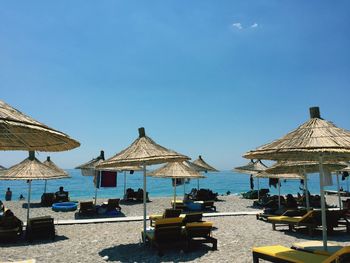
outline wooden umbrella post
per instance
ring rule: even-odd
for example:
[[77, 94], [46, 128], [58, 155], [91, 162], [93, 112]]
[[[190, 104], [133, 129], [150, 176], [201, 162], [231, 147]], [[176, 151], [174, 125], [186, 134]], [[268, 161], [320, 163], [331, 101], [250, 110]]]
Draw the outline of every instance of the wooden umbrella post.
[[144, 162], [143, 167], [143, 211], [143, 243], [147, 242], [146, 241], [146, 208], [146, 175], [146, 165]]
[[324, 190], [324, 178], [323, 159], [321, 155], [320, 154], [319, 160], [320, 178], [320, 188], [321, 202], [321, 206], [322, 224], [322, 228], [323, 244], [323, 248], [326, 252], [328, 250], [327, 245], [327, 232], [326, 213], [325, 201]]
[[27, 209], [27, 225], [29, 221], [30, 208], [31, 192], [31, 181], [33, 180], [28, 180], [28, 194]]

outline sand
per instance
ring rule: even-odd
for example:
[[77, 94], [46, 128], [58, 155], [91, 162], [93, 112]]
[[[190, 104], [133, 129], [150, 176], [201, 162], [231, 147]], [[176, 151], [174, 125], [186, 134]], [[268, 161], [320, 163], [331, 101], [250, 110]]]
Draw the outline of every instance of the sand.
[[[240, 216], [210, 217], [204, 219], [212, 221], [217, 229], [213, 231], [213, 236], [218, 239], [218, 251], [211, 251], [209, 246], [204, 245], [190, 252], [186, 253], [176, 250], [166, 250], [164, 257], [159, 257], [156, 251], [147, 246], [141, 245], [141, 236], [142, 222], [125, 222], [56, 226], [57, 237], [55, 241], [45, 240], [38, 240], [31, 243], [21, 240], [15, 244], [0, 244], [0, 261], [13, 261], [34, 258], [38, 262], [192, 262], [252, 262], [251, 250], [252, 246], [258, 246], [278, 244], [289, 246], [294, 242], [321, 239], [321, 233], [316, 233], [315, 237], [311, 238], [301, 233], [292, 233], [284, 231], [272, 231], [271, 224], [256, 220], [254, 215]], [[255, 211], [251, 206], [253, 201], [234, 196], [224, 196], [220, 202], [216, 202], [218, 212]], [[75, 212], [54, 212], [49, 208], [37, 208], [31, 208], [31, 217], [43, 215], [51, 215], [56, 219], [74, 219]], [[148, 205], [148, 214], [159, 213], [170, 206], [170, 198], [154, 198]], [[142, 216], [142, 204], [133, 204], [131, 205], [122, 205], [122, 210], [126, 216]], [[22, 202], [5, 202], [6, 206], [13, 210], [16, 215], [24, 220], [26, 216], [26, 210], [22, 206]], [[344, 245], [350, 245], [347, 234], [342, 231], [329, 237], [331, 241]], [[328, 203], [337, 203], [337, 198], [332, 196], [327, 198]]]

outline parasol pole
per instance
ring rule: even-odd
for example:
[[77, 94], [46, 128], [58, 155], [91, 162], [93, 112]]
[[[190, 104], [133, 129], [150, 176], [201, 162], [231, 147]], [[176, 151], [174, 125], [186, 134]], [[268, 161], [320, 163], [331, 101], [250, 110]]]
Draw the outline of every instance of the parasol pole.
[[[98, 178], [96, 178], [95, 191], [95, 202], [94, 203], [96, 207], [97, 201], [97, 188], [98, 190], [97, 186], [98, 180], [99, 182]], [[96, 175], [100, 177], [101, 175], [101, 171], [98, 171], [98, 175]], [[101, 181], [101, 178], [100, 179]]]
[[184, 181], [183, 186], [184, 184], [184, 196], [185, 198], [186, 191], [185, 187], [186, 189], [186, 181], [184, 179], [183, 183]]
[[173, 202], [174, 206], [173, 204], [173, 209], [176, 209], [176, 184], [177, 186], [176, 178], [174, 178], [174, 204]]
[[346, 182], [347, 180], [347, 192], [349, 192], [349, 177], [348, 175]]
[[303, 171], [304, 181], [305, 194], [306, 200], [306, 206], [308, 212], [310, 209], [309, 191], [308, 190], [308, 180], [306, 170], [304, 165]]
[[337, 183], [337, 193], [338, 197], [339, 207], [341, 210], [341, 202], [340, 189], [339, 176], [339, 172], [336, 173]]
[[327, 233], [326, 214], [325, 200], [324, 191], [324, 176], [323, 159], [321, 154], [319, 157], [319, 161], [320, 179], [320, 186], [321, 204], [322, 223], [322, 228], [323, 244], [323, 248], [326, 252], [328, 250], [327, 245]]
[[280, 194], [281, 196], [280, 191], [280, 178], [278, 178], [278, 206], [280, 210], [281, 206], [281, 201]]
[[259, 177], [257, 177], [257, 181], [258, 193], [258, 202], [260, 199], [260, 190]]
[[47, 189], [47, 180], [45, 180], [44, 189], [44, 193], [46, 193]]
[[124, 198], [122, 199], [125, 199], [126, 195], [126, 171], [124, 171]]
[[30, 207], [31, 191], [31, 180], [28, 180], [28, 195], [27, 210], [27, 224], [28, 226], [29, 219]]
[[145, 245], [146, 239], [146, 165], [144, 161], [143, 166], [143, 211], [143, 242]]
[[199, 179], [197, 179], [197, 190], [199, 190]]

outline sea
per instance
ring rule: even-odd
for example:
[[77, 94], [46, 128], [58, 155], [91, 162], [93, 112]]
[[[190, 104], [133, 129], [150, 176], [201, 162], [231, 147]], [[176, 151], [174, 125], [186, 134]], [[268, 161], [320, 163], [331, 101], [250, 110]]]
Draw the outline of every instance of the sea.
[[[199, 180], [199, 188], [210, 189], [220, 195], [225, 195], [230, 194], [239, 195], [250, 190], [250, 176], [246, 174], [242, 174], [230, 171], [223, 171], [219, 172], [210, 172], [203, 174], [207, 177]], [[46, 186], [46, 192], [54, 192], [58, 191], [59, 187], [63, 186], [65, 191], [68, 191], [71, 200], [93, 199], [95, 195], [95, 187], [93, 181], [93, 177], [82, 175], [80, 170], [72, 169], [66, 169], [71, 178], [67, 179], [48, 180]], [[135, 172], [133, 174], [121, 172], [117, 176], [117, 187], [113, 188], [101, 188], [97, 189], [97, 198], [122, 198], [124, 194], [124, 178], [126, 178], [126, 188], [132, 188], [136, 190], [143, 187], [143, 172]], [[174, 190], [172, 184], [172, 180], [167, 178], [159, 178], [147, 177], [147, 189], [150, 199], [153, 197], [168, 197], [173, 196]], [[27, 200], [28, 192], [28, 182], [20, 180], [18, 181], [0, 181], [0, 200], [4, 200], [7, 188], [10, 187], [12, 194], [12, 200], [18, 200], [21, 193]], [[280, 190], [283, 195], [290, 193], [295, 195], [302, 192], [302, 186], [299, 180], [281, 180], [281, 185]], [[36, 201], [40, 200], [45, 188], [45, 181], [41, 180], [33, 180], [31, 190], [31, 200]], [[308, 186], [311, 194], [319, 194], [320, 190], [319, 178], [318, 174], [310, 174], [308, 177]], [[183, 196], [184, 193], [190, 192], [192, 188], [198, 188], [198, 180], [196, 179], [185, 184], [176, 186], [177, 196]], [[270, 189], [270, 194], [278, 194], [278, 189], [273, 186], [269, 187], [269, 180], [265, 178], [260, 178], [259, 181], [260, 188], [266, 188]], [[349, 190], [349, 177], [343, 181], [340, 176], [340, 186], [345, 190]], [[326, 190], [337, 190], [337, 184], [336, 176], [333, 176], [333, 186], [326, 186]], [[258, 185], [257, 179], [254, 177], [254, 189], [257, 189]]]

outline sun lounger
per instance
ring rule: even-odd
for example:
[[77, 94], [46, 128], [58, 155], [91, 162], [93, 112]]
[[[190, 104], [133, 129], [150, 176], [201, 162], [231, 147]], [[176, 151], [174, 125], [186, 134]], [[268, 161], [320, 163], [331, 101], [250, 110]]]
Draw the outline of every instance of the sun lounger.
[[301, 217], [297, 217], [281, 216], [268, 217], [267, 221], [271, 223], [272, 223], [272, 229], [275, 230], [277, 225], [288, 225], [290, 231], [299, 226], [307, 227], [309, 231], [309, 234], [312, 235], [313, 231], [317, 226], [316, 216], [317, 217], [318, 215], [319, 217], [321, 212], [312, 210], [312, 211], [307, 212], [306, 214]]
[[[175, 209], [180, 209], [185, 210], [187, 207], [183, 200], [176, 200], [175, 203]], [[171, 206], [174, 207], [174, 202], [172, 199], [171, 204]]]
[[204, 243], [211, 243], [212, 245], [212, 250], [217, 250], [217, 239], [213, 238], [211, 235], [213, 224], [212, 222], [195, 222], [191, 223], [187, 223], [185, 227], [185, 232], [188, 243], [187, 242], [188, 246], [189, 249], [191, 245], [199, 243], [201, 244]]
[[27, 223], [26, 230], [26, 239], [30, 241], [31, 241], [36, 238], [49, 238], [53, 240], [55, 239], [55, 231], [54, 220], [52, 217], [48, 216], [44, 216], [42, 217], [38, 217], [29, 219]]
[[107, 206], [107, 211], [115, 211], [113, 210], [121, 211], [120, 203], [120, 199], [108, 199]]
[[[154, 229], [150, 229], [146, 231], [146, 241], [150, 242], [151, 246], [157, 248], [159, 255], [162, 255], [165, 248], [174, 248], [175, 246], [179, 246], [184, 249], [187, 247], [186, 240], [185, 236], [183, 235], [182, 226], [182, 222], [183, 218], [179, 217], [174, 218], [170, 218], [160, 219], [155, 221], [155, 225]], [[142, 235], [143, 237], [143, 232]]]
[[96, 208], [92, 201], [86, 201], [84, 202], [80, 202], [79, 205], [80, 206], [79, 210], [79, 214], [82, 215], [92, 215], [96, 214]]
[[0, 240], [5, 242], [10, 241], [14, 241], [18, 239], [22, 234], [23, 230], [23, 222], [16, 217], [17, 216], [11, 215], [13, 216], [2, 216], [0, 219]]
[[322, 241], [306, 241], [304, 242], [299, 242], [293, 243], [291, 248], [307, 252], [312, 252], [312, 253], [324, 255], [329, 256], [337, 252], [338, 251], [344, 247], [331, 242], [327, 242], [327, 251], [324, 250]]
[[282, 213], [280, 215], [278, 210], [277, 212], [276, 210], [275, 214], [264, 213], [260, 213], [256, 214], [256, 218], [259, 220], [266, 220], [270, 217], [283, 216], [294, 217], [298, 216], [301, 217], [307, 213], [307, 210], [305, 209], [294, 209], [290, 210], [281, 210]]
[[282, 262], [291, 263], [302, 263], [306, 262], [319, 263], [344, 262], [349, 262], [350, 252], [350, 247], [345, 247], [330, 256], [306, 252], [289, 248], [284, 246], [276, 245], [277, 246], [255, 247], [252, 249], [253, 257], [253, 262], [258, 263], [260, 259], [266, 260], [271, 262], [275, 262], [284, 263]]
[[154, 226], [155, 221], [160, 220], [158, 219], [171, 218], [175, 218], [179, 217], [182, 211], [181, 209], [166, 209], [164, 213], [161, 215], [150, 215], [149, 217], [150, 221], [150, 225], [153, 226]]
[[185, 214], [184, 219], [183, 217], [183, 222], [185, 226], [188, 223], [198, 222], [202, 222], [203, 213], [188, 213], [190, 214]]

